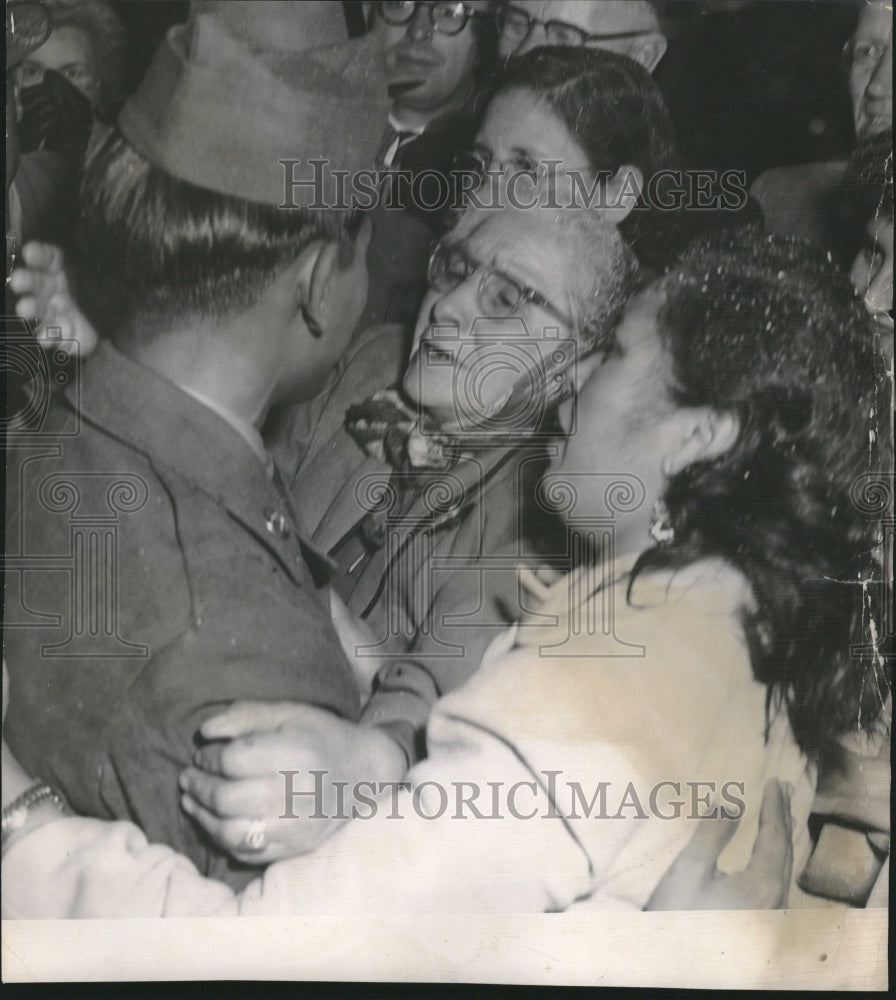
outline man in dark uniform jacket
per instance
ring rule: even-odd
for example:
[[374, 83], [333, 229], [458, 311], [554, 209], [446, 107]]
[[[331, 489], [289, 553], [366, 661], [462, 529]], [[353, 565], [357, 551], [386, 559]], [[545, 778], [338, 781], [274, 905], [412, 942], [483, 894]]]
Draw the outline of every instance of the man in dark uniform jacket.
[[495, 60], [497, 32], [496, 4], [488, 0], [473, 0], [463, 3], [372, 3], [368, 13], [371, 34], [381, 47], [393, 103], [379, 153], [379, 168], [395, 172], [386, 182], [373, 216], [374, 235], [368, 256], [370, 290], [361, 330], [383, 321], [412, 325], [426, 288], [425, 264], [433, 243], [445, 230], [454, 196], [449, 174], [455, 169], [455, 155], [470, 148], [477, 131], [486, 84]]
[[[371, 165], [388, 108], [375, 54], [365, 42], [310, 53], [291, 65], [250, 52], [215, 19], [207, 16], [171, 30], [140, 88], [88, 164], [85, 182], [85, 251], [102, 260], [105, 277], [125, 291], [127, 318], [59, 397], [49, 400], [46, 383], [36, 385], [29, 422], [8, 434], [10, 500], [7, 515], [5, 635], [13, 708], [4, 727], [9, 745], [30, 770], [56, 785], [81, 814], [135, 820], [152, 840], [166, 842], [189, 855], [203, 871], [240, 886], [250, 874], [218, 853], [180, 808], [177, 779], [196, 749], [196, 733], [203, 720], [236, 699], [250, 697], [308, 702], [353, 720], [360, 710], [359, 690], [331, 621], [328, 592], [320, 588], [328, 563], [302, 540], [302, 525], [258, 432], [271, 405], [307, 399], [319, 391], [349, 340], [366, 295], [364, 258], [370, 231], [346, 211], [283, 210], [283, 158], [328, 152], [332, 163], [352, 170]], [[263, 830], [247, 837], [247, 857], [263, 846]], [[346, 118], [353, 126], [333, 132], [332, 124]]]

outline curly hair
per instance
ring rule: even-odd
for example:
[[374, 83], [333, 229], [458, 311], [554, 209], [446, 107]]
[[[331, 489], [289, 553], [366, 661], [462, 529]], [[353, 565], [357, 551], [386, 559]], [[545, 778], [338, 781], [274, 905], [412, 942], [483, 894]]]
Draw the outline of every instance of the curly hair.
[[806, 752], [816, 751], [822, 739], [876, 721], [889, 690], [880, 533], [886, 510], [867, 502], [869, 495], [893, 499], [888, 380], [865, 313], [846, 276], [836, 271], [823, 252], [800, 242], [747, 230], [702, 240], [687, 251], [663, 281], [666, 299], [658, 315], [658, 330], [672, 358], [671, 395], [681, 406], [704, 406], [738, 415], [740, 431], [733, 449], [713, 460], [694, 464], [668, 480], [665, 496], [676, 535], [673, 544], [644, 553], [637, 569], [653, 565], [679, 566], [705, 556], [720, 556], [739, 568], [751, 583], [755, 604], [744, 620], [755, 678], [769, 687], [769, 710], [785, 705], [796, 739]]
[[[493, 94], [513, 88], [531, 91], [557, 115], [586, 154], [593, 173], [613, 176], [625, 164], [639, 168], [646, 184], [652, 177], [680, 168], [677, 143], [671, 117], [657, 84], [646, 70], [630, 58], [603, 49], [544, 46], [508, 60], [496, 84]], [[641, 197], [632, 213], [618, 227], [643, 265], [663, 269], [679, 237], [680, 223], [679, 213], [650, 208]]]
[[124, 98], [124, 68], [126, 33], [111, 4], [103, 0], [40, 0], [50, 15], [53, 30], [68, 26], [79, 28], [89, 39], [93, 48], [101, 87], [100, 111], [109, 121]]

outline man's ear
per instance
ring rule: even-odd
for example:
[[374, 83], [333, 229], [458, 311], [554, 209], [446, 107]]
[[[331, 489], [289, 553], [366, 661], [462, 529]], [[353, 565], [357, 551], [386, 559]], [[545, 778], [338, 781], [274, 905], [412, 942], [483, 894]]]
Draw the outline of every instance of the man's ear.
[[612, 178], [606, 182], [606, 202], [607, 208], [603, 212], [616, 226], [620, 225], [635, 207], [643, 189], [644, 179], [642, 171], [636, 166], [629, 164], [623, 164]]
[[[363, 216], [358, 233], [353, 243], [333, 240], [318, 244], [319, 248], [314, 260], [301, 308], [306, 324], [313, 336], [320, 337], [331, 324], [341, 304], [333, 300], [342, 294], [342, 285], [339, 279], [346, 276], [348, 272], [360, 271], [366, 268], [366, 253], [372, 234], [372, 226], [369, 216]], [[299, 294], [304, 292], [304, 282]]]
[[661, 33], [654, 32], [638, 40], [630, 53], [632, 57], [646, 69], [648, 73], [652, 74], [667, 50], [667, 40]]
[[717, 411], [707, 406], [676, 410], [673, 419], [681, 423], [681, 432], [676, 443], [665, 455], [662, 462], [662, 472], [670, 478], [697, 462], [710, 461], [728, 452], [734, 445], [740, 433], [740, 420], [734, 411]]

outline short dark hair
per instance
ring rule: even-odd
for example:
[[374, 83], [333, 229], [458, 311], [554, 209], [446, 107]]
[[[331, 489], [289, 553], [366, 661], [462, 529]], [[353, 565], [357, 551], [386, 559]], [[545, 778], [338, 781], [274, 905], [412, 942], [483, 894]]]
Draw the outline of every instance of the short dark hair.
[[220, 194], [176, 178], [149, 163], [114, 129], [107, 131], [88, 152], [82, 184], [82, 221], [79, 234], [80, 257], [89, 264], [90, 302], [111, 301], [112, 309], [100, 309], [100, 326], [116, 325], [116, 335], [167, 324], [187, 316], [223, 317], [248, 308], [278, 274], [315, 239], [341, 240], [353, 234], [354, 213], [336, 210], [283, 209]]
[[770, 704], [785, 704], [796, 739], [806, 752], [816, 750], [823, 738], [874, 723], [889, 692], [885, 627], [875, 637], [867, 622], [885, 620], [879, 556], [882, 512], [870, 516], [856, 498], [869, 477], [892, 475], [888, 379], [868, 318], [846, 276], [836, 271], [824, 252], [797, 241], [746, 230], [702, 239], [685, 254], [664, 281], [665, 301], [658, 315], [659, 331], [672, 357], [671, 392], [681, 406], [705, 406], [737, 414], [741, 428], [735, 445], [721, 457], [692, 465], [668, 480], [665, 498], [676, 534], [672, 546], [647, 551], [639, 565], [682, 565], [705, 556], [721, 557], [742, 571], [751, 584], [756, 606], [744, 614], [754, 676], [768, 686]]
[[[598, 48], [557, 46], [544, 46], [508, 60], [497, 82], [495, 93], [512, 88], [530, 89], [557, 114], [588, 157], [592, 171], [613, 176], [625, 163], [639, 168], [646, 183], [661, 171], [679, 169], [679, 160], [674, 127], [662, 94], [650, 74], [632, 58]], [[618, 227], [642, 263], [652, 267], [664, 267], [679, 235], [678, 212], [661, 212], [639, 200], [637, 208]]]

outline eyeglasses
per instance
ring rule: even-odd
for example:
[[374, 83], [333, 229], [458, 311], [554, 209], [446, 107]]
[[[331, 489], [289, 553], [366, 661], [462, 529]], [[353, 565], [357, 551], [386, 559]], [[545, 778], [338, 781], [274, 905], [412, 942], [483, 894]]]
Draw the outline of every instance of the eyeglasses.
[[589, 43], [627, 39], [646, 36], [653, 33], [645, 30], [600, 34], [591, 34], [574, 25], [558, 20], [543, 21], [534, 17], [523, 9], [510, 4], [504, 11], [502, 23], [502, 36], [518, 47], [526, 41], [536, 25], [544, 27], [547, 44], [581, 47]]
[[532, 303], [552, 313], [567, 327], [574, 328], [576, 324], [573, 319], [553, 305], [547, 298], [537, 291], [521, 284], [506, 273], [473, 260], [458, 244], [443, 242], [437, 244], [430, 257], [427, 274], [429, 286], [437, 291], [446, 293], [456, 289], [478, 271], [483, 271], [478, 290], [478, 306], [483, 315], [490, 318], [514, 316], [523, 303]]
[[530, 176], [534, 182], [562, 173], [593, 172], [588, 164], [577, 166], [567, 166], [555, 160], [533, 160], [521, 153], [510, 160], [500, 161], [491, 154], [479, 149], [461, 151], [453, 155], [453, 170], [462, 173], [469, 173], [483, 180], [490, 173], [517, 172]]
[[842, 53], [842, 64], [847, 71], [854, 67], [875, 69], [881, 62], [890, 46], [886, 44], [877, 44], [867, 41], [855, 41], [849, 38], [844, 47]]
[[464, 2], [414, 2], [414, 0], [382, 0], [377, 5], [377, 10], [382, 20], [393, 26], [403, 26], [412, 21], [421, 5], [426, 7], [433, 29], [438, 33], [451, 36], [461, 33], [471, 18], [493, 18], [491, 13], [470, 9]]

